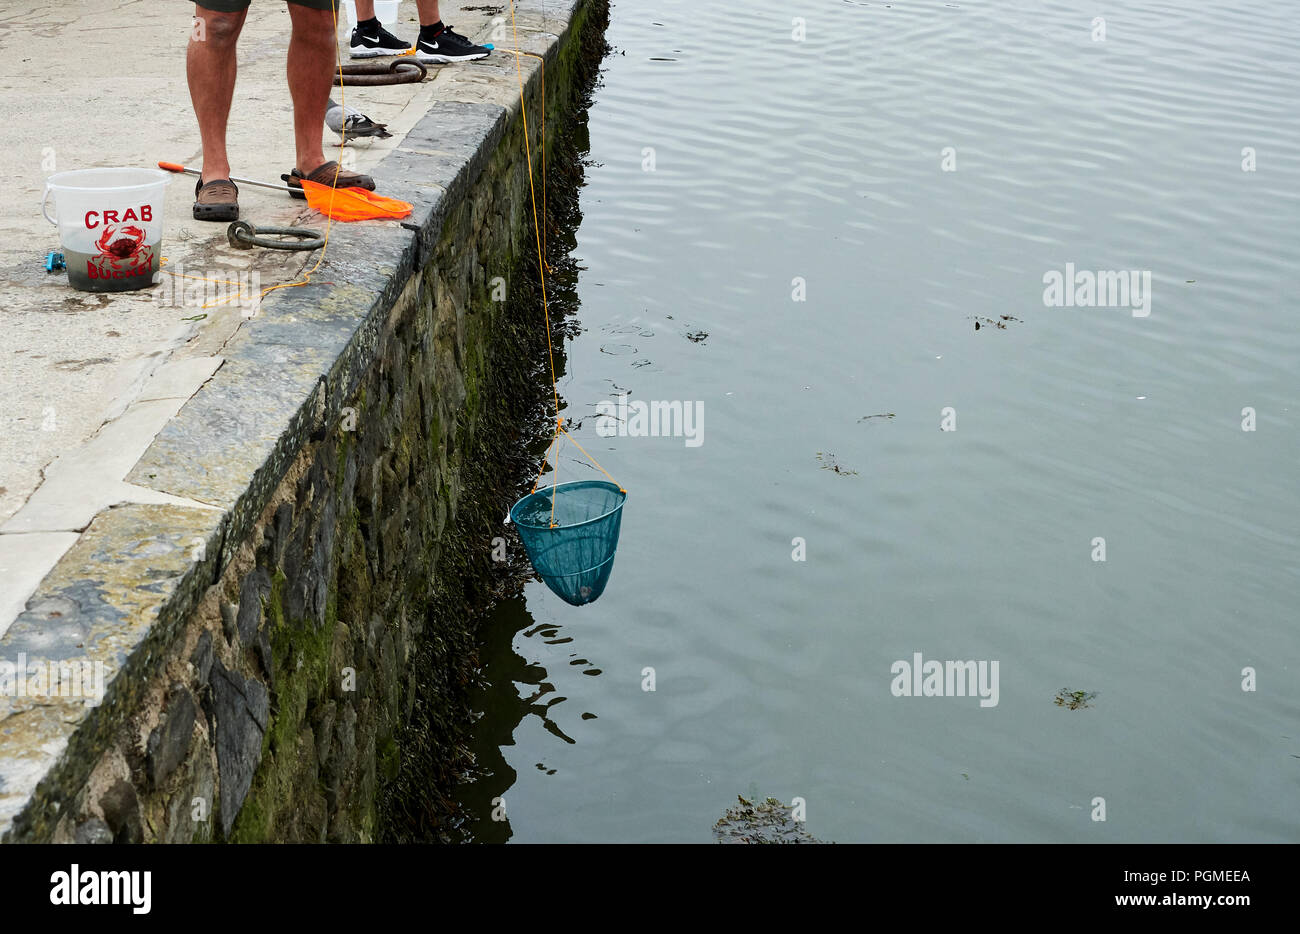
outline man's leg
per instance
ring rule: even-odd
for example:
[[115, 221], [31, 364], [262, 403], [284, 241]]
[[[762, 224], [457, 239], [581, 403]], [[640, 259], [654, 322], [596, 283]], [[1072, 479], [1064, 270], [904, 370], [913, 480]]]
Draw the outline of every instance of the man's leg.
[[417, 11], [420, 23], [422, 27], [441, 23], [441, 18], [439, 8], [439, 0], [417, 0]]
[[[417, 0], [417, 10], [421, 26], [432, 25], [440, 22], [439, 0]], [[356, 12], [358, 21], [369, 20], [375, 16], [374, 0], [355, 0]]]
[[203, 150], [202, 181], [229, 178], [230, 170], [226, 148], [226, 129], [236, 78], [236, 45], [248, 10], [231, 13], [212, 11], [196, 5], [195, 16], [201, 21], [191, 35], [187, 50], [187, 77], [193, 106], [199, 125]]
[[322, 126], [331, 90], [336, 58], [336, 39], [333, 13], [329, 10], [318, 10], [291, 2], [287, 5], [291, 15], [292, 31], [288, 54], [288, 81], [293, 102], [297, 169], [305, 176], [326, 162], [322, 147]]

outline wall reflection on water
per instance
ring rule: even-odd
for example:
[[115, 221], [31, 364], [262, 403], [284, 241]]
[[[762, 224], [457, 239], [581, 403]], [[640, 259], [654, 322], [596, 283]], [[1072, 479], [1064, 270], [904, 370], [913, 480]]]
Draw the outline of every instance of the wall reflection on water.
[[[512, 838], [509, 792], [519, 775], [507, 761], [505, 750], [514, 745], [515, 732], [531, 717], [544, 729], [564, 743], [575, 744], [581, 739], [581, 723], [598, 718], [590, 711], [574, 712], [555, 682], [575, 672], [596, 678], [602, 671], [582, 655], [574, 636], [554, 622], [538, 622], [528, 611], [526, 598], [519, 596], [501, 602], [484, 622], [481, 631], [481, 659], [486, 679], [475, 692], [471, 707], [481, 713], [470, 748], [477, 760], [475, 780], [462, 786], [457, 797], [467, 819], [460, 829], [465, 842], [502, 843]], [[520, 640], [528, 640], [527, 651], [546, 655], [547, 665], [529, 661], [515, 649]], [[531, 766], [539, 772], [553, 776], [559, 771], [543, 761]], [[548, 671], [548, 667], [557, 670], [554, 679]]]

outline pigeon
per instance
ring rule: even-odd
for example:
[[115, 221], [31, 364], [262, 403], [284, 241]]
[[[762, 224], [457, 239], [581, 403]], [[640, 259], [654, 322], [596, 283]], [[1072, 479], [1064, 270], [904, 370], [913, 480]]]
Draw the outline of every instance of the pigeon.
[[330, 129], [344, 138], [344, 140], [363, 137], [389, 138], [392, 134], [387, 131], [385, 124], [377, 123], [367, 116], [349, 107], [345, 107], [330, 98], [325, 115], [325, 123]]

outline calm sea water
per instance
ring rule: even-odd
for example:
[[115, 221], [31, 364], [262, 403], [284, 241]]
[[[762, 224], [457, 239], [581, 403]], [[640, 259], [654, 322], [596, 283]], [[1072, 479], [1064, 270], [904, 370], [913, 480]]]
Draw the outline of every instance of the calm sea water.
[[[613, 579], [598, 603], [574, 610], [537, 583], [490, 621], [478, 751], [489, 776], [464, 794], [478, 814], [504, 794], [509, 822], [478, 821], [476, 839], [526, 841], [702, 841], [738, 793], [805, 799], [808, 831], [834, 841], [1300, 841], [1300, 353], [1300, 20], [1291, 4], [1250, 0], [1193, 3], [1122, 0], [1104, 5], [1104, 41], [1089, 9], [1067, 1], [743, 3], [622, 0], [613, 10], [607, 71], [590, 116], [591, 154], [578, 233], [580, 323], [560, 389], [575, 420], [624, 389], [631, 400], [703, 403], [703, 444], [676, 437], [600, 437], [590, 416], [576, 436], [630, 491]], [[893, 696], [891, 665], [922, 658], [998, 662], [998, 699]], [[1150, 272], [1149, 309], [1045, 306], [1044, 274], [1074, 270]], [[560, 479], [594, 476], [572, 447], [565, 448]], [[1064, 689], [1097, 694], [1075, 711], [1053, 702]]]

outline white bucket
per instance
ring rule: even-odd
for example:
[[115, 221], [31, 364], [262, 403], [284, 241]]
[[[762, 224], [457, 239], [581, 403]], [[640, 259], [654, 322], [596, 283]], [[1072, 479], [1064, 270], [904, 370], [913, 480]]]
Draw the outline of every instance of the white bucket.
[[[42, 216], [57, 226], [71, 286], [93, 292], [116, 292], [150, 287], [160, 266], [164, 195], [171, 174], [158, 169], [122, 168], [88, 169], [56, 173], [47, 178], [41, 204]], [[54, 198], [55, 218], [47, 212], [50, 195]]]
[[[382, 27], [389, 30], [396, 25], [399, 12], [400, 0], [374, 0], [375, 15], [380, 21]], [[357, 18], [355, 0], [341, 0], [346, 12], [348, 29], [352, 30], [356, 26]]]

